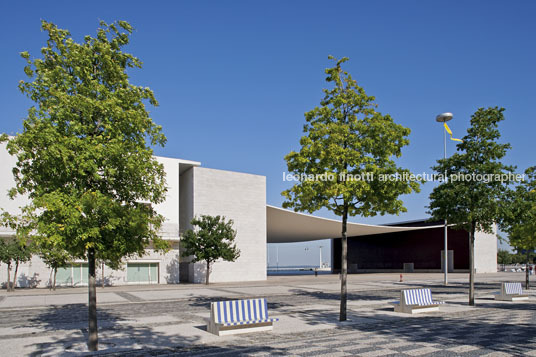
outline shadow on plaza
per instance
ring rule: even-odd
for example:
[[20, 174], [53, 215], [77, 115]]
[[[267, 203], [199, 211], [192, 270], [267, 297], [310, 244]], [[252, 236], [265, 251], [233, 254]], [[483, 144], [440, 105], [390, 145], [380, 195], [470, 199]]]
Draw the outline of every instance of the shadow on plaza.
[[[364, 292], [366, 291], [347, 294], [349, 301], [353, 300], [360, 301], [378, 301], [387, 299], [391, 299], [396, 300], [400, 295], [399, 290], [376, 290]], [[311, 291], [300, 289], [294, 289], [290, 290], [293, 295], [298, 296], [320, 300], [320, 301], [325, 300], [340, 301], [340, 292], [331, 292], [315, 291]]]
[[[159, 349], [180, 348], [194, 344], [199, 340], [201, 336], [184, 336], [180, 334], [172, 335], [161, 332], [155, 328], [163, 325], [156, 323], [145, 325], [131, 323], [126, 319], [103, 308], [98, 309], [99, 344], [102, 351], [98, 353], [113, 353], [121, 351], [137, 348]], [[49, 341], [40, 343], [31, 343], [35, 351], [31, 356], [39, 356], [45, 354], [59, 355], [87, 351], [88, 327], [88, 309], [86, 304], [72, 304], [68, 305], [48, 308], [29, 320], [31, 326], [46, 330], [44, 335], [49, 334]]]
[[[237, 297], [197, 297], [195, 298], [191, 298], [186, 302], [189, 306], [199, 308], [203, 308], [210, 312], [210, 303], [220, 301], [229, 301], [241, 299]], [[267, 303], [269, 311], [275, 309], [288, 306], [292, 306], [293, 305], [282, 302], [274, 302], [272, 297], [267, 298]], [[246, 298], [250, 299], [261, 298], [265, 296], [249, 296]]]
[[[400, 339], [415, 343], [436, 343], [446, 348], [464, 345], [471, 345], [483, 349], [489, 349], [496, 352], [503, 352], [513, 355], [519, 355], [533, 350], [536, 343], [534, 317], [536, 313], [536, 304], [532, 302], [488, 302], [477, 303], [477, 307], [483, 308], [477, 312], [468, 306], [466, 302], [448, 302], [449, 305], [466, 306], [469, 310], [451, 314], [444, 311], [437, 313], [410, 315], [404, 316], [393, 312], [393, 308], [383, 304], [359, 310], [348, 309], [348, 322], [338, 323], [339, 313], [337, 308], [326, 310], [311, 309], [295, 311], [287, 315], [299, 319], [309, 325], [328, 324], [337, 324], [340, 330], [370, 332], [385, 340]], [[339, 300], [339, 294], [313, 292], [302, 290], [298, 290], [293, 293], [303, 296], [320, 299]], [[371, 295], [372, 291], [368, 295], [358, 294], [348, 294], [348, 302], [368, 300], [385, 300], [389, 294]], [[520, 320], [520, 316], [528, 317]], [[398, 290], [391, 293], [399, 294]]]

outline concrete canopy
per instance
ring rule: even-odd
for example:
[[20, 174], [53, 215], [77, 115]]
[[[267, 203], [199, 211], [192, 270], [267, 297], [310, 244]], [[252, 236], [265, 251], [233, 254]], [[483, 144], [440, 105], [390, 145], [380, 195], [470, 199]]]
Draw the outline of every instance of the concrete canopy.
[[[341, 237], [341, 221], [314, 216], [267, 205], [267, 243], [276, 243], [301, 242], [317, 240], [337, 238]], [[388, 233], [436, 228], [440, 226], [409, 227], [361, 224], [348, 222], [347, 227], [348, 236], [362, 236]]]

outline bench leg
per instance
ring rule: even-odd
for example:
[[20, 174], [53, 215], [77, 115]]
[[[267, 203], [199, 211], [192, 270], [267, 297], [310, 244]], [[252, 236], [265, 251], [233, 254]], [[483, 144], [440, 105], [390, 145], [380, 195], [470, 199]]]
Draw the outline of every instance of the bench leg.
[[207, 332], [220, 336], [248, 333], [254, 332], [269, 331], [273, 330], [273, 322], [264, 323], [248, 325], [226, 326], [222, 326], [209, 321], [207, 325]]
[[517, 301], [528, 300], [529, 298], [528, 296], [524, 296], [506, 295], [495, 295], [495, 300], [504, 301]]
[[218, 335], [219, 336], [231, 335], [265, 331], [269, 331], [273, 330], [273, 323], [269, 323], [265, 325], [255, 326], [246, 325], [232, 326], [231, 328], [227, 327], [219, 328]]
[[439, 306], [436, 305], [427, 307], [414, 307], [406, 305], [395, 305], [394, 311], [396, 312], [403, 313], [413, 314], [420, 313], [439, 311]]

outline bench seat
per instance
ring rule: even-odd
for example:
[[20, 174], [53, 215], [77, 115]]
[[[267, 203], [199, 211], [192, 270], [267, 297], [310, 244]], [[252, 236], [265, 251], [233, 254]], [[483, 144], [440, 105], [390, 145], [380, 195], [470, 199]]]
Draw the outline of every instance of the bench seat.
[[522, 286], [520, 282], [502, 282], [501, 285], [501, 291], [499, 295], [495, 295], [495, 300], [506, 301], [515, 301], [528, 300], [529, 296], [523, 293]]
[[422, 289], [407, 289], [401, 290], [400, 295], [400, 301], [391, 303], [394, 307], [394, 312], [409, 313], [411, 314], [418, 313], [435, 311], [439, 311], [439, 306], [445, 302], [435, 301], [432, 299], [431, 290], [428, 288], [424, 288]]
[[229, 301], [220, 301], [211, 303], [211, 309], [210, 318], [207, 325], [207, 331], [219, 336], [226, 335], [259, 331], [267, 331], [273, 329], [273, 323], [279, 320], [278, 318], [269, 318], [266, 299], [260, 298], [258, 299], [235, 300]]

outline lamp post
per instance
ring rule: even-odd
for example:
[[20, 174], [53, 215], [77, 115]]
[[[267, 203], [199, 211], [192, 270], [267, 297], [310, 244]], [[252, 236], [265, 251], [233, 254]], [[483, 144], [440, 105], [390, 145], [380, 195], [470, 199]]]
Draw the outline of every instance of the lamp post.
[[[444, 284], [447, 285], [448, 283], [448, 244], [447, 222], [447, 218], [444, 221]], [[453, 114], [448, 112], [436, 115], [436, 121], [439, 122], [445, 123], [453, 118]], [[446, 159], [446, 131], [447, 130], [443, 129], [444, 137], [444, 159]], [[445, 177], [445, 182], [447, 181], [447, 177]]]

